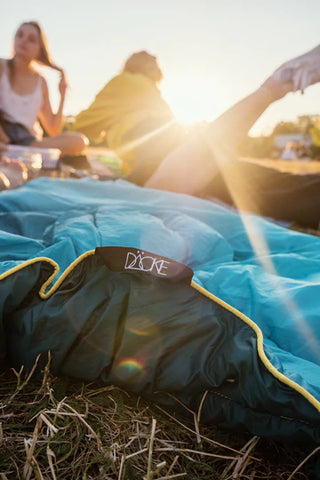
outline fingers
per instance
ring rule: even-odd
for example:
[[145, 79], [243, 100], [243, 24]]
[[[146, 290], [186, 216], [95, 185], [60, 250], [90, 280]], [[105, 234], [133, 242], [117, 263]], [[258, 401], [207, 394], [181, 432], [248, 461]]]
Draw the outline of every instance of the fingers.
[[294, 91], [298, 91], [299, 90], [303, 93], [306, 88], [320, 81], [320, 74], [316, 70], [302, 69], [298, 69], [294, 74], [293, 79]]
[[314, 70], [305, 66], [301, 66], [295, 68], [291, 67], [289, 68], [287, 65], [276, 70], [272, 77], [278, 82], [283, 84], [287, 84], [291, 83], [293, 92], [301, 91], [303, 93], [306, 88], [311, 85], [320, 81], [320, 72], [318, 73]]
[[299, 90], [301, 90], [302, 78], [307, 74], [301, 69], [300, 69], [296, 71], [295, 72], [293, 76], [293, 91], [295, 92]]
[[274, 72], [273, 77], [278, 81], [282, 83], [292, 82], [294, 92], [299, 91], [303, 92], [309, 86], [320, 81], [320, 44], [319, 46], [295, 58], [284, 63]]
[[63, 82], [64, 83], [66, 87], [68, 87], [68, 83], [66, 75], [64, 71], [62, 69], [61, 74], [60, 82]]
[[5, 190], [10, 188], [10, 182], [8, 178], [4, 173], [0, 171], [0, 191]]
[[308, 72], [303, 72], [301, 77], [300, 88], [301, 92], [304, 93], [304, 91], [310, 84], [311, 86], [312, 79], [312, 75]]
[[28, 170], [25, 165], [21, 161], [4, 157], [2, 157], [0, 161], [0, 189], [8, 189], [15, 188], [25, 183], [28, 179]]

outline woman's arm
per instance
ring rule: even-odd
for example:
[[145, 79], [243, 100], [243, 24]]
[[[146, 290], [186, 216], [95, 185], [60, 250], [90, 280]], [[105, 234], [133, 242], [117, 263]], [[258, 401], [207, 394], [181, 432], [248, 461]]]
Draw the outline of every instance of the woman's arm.
[[214, 146], [216, 142], [222, 142], [232, 151], [236, 154], [237, 149], [246, 137], [251, 128], [266, 109], [274, 102], [282, 98], [288, 93], [292, 91], [292, 83], [283, 83], [276, 80], [271, 76], [255, 91], [234, 105], [215, 120], [208, 125], [206, 133], [207, 140], [210, 145]]
[[270, 77], [261, 87], [245, 98], [237, 103], [210, 124], [202, 131], [193, 136], [166, 156], [156, 171], [145, 184], [146, 187], [173, 191], [190, 194], [198, 194], [204, 190], [218, 171], [225, 168], [230, 162], [237, 158], [237, 149], [246, 136], [251, 127], [270, 104], [281, 98], [292, 89], [292, 84], [283, 84]]
[[53, 136], [58, 135], [61, 131], [63, 124], [64, 117], [63, 116], [63, 110], [66, 91], [67, 85], [64, 74], [62, 72], [61, 79], [59, 84], [60, 100], [59, 105], [56, 113], [53, 113], [49, 97], [49, 93], [47, 84], [45, 80], [46, 79], [42, 79], [43, 95], [43, 101], [41, 109], [39, 113], [39, 117], [43, 126], [48, 134], [48, 135]]
[[[9, 138], [4, 131], [0, 123], [0, 141], [2, 145], [4, 144], [8, 144], [10, 140]], [[0, 59], [0, 78], [3, 73], [3, 59]], [[2, 149], [4, 148], [1, 148], [1, 144], [0, 146], [0, 153]], [[1, 111], [1, 104], [0, 106], [0, 113]]]

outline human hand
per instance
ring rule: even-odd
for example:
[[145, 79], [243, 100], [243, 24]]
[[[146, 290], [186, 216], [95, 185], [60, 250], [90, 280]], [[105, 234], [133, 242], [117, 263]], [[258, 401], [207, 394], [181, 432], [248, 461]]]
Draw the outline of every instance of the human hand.
[[307, 87], [320, 81], [320, 44], [319, 46], [302, 55], [295, 58], [283, 64], [274, 72], [273, 77], [280, 82], [286, 82], [291, 79], [293, 86], [293, 91], [301, 90], [302, 94]]
[[68, 84], [66, 78], [66, 76], [63, 70], [61, 70], [61, 75], [59, 85], [59, 92], [62, 98], [63, 97], [64, 97], [66, 93], [67, 87], [68, 89]]
[[25, 183], [28, 179], [28, 170], [26, 166], [21, 161], [2, 156], [0, 159], [0, 189], [10, 189], [15, 188]]

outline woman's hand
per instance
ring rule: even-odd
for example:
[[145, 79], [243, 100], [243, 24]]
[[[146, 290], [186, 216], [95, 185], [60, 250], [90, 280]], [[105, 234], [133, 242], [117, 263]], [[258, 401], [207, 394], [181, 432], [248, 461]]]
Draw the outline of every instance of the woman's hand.
[[62, 98], [64, 98], [66, 93], [66, 91], [68, 87], [68, 85], [64, 71], [62, 69], [59, 85], [59, 91]]
[[18, 160], [12, 159], [2, 156], [0, 159], [0, 191], [6, 189], [10, 189], [15, 188], [20, 186], [28, 180], [28, 170], [26, 166], [22, 162]]
[[320, 44], [319, 46], [302, 55], [295, 58], [285, 63], [276, 70], [273, 76], [277, 81], [284, 82], [291, 81], [293, 85], [293, 91], [296, 91], [300, 90], [303, 94], [305, 88], [320, 81]]

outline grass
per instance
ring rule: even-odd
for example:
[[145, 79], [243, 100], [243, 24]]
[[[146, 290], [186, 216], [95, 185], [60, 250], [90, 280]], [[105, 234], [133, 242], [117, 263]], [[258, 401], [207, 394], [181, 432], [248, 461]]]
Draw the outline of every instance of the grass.
[[280, 171], [292, 173], [300, 175], [309, 174], [320, 174], [320, 161], [313, 160], [311, 161], [291, 160], [271, 159], [266, 158], [264, 159], [258, 159], [245, 157], [244, 160], [263, 165]]
[[210, 480], [257, 479], [306, 480], [311, 478], [312, 461], [320, 447], [315, 450], [259, 438], [255, 436], [222, 431], [213, 426], [198, 425], [196, 411], [192, 421], [177, 417], [154, 404], [150, 404], [113, 386], [78, 382], [65, 378], [54, 378], [47, 367], [40, 378], [12, 370], [3, 372], [0, 377], [0, 480], [37, 479], [125, 480], [204, 479]]

